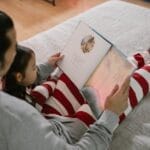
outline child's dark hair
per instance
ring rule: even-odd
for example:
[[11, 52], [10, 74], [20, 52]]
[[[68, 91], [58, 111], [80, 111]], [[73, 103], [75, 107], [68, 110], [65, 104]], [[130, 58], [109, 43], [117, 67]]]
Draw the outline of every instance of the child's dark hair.
[[17, 45], [16, 55], [14, 61], [11, 66], [9, 70], [5, 76], [3, 80], [3, 90], [8, 93], [12, 95], [25, 100], [26, 99], [25, 95], [26, 97], [26, 87], [22, 85], [20, 85], [17, 81], [16, 77], [16, 73], [21, 73], [25, 78], [25, 71], [29, 62], [29, 61], [32, 57], [32, 55], [34, 52], [30, 49], [23, 46], [21, 46]]

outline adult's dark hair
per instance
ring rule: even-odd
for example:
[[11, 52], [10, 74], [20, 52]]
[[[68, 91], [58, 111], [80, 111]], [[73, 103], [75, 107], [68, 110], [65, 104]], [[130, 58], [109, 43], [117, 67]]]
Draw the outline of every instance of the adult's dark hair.
[[9, 30], [15, 27], [14, 26], [12, 19], [5, 13], [1, 11], [0, 12], [0, 63], [1, 67], [3, 67], [4, 61], [4, 56], [6, 52], [10, 46], [11, 44], [11, 42], [8, 36], [7, 38], [7, 35], [6, 35]]
[[34, 52], [30, 49], [26, 47], [17, 45], [16, 55], [14, 61], [11, 66], [9, 70], [5, 76], [3, 80], [3, 90], [8, 93], [19, 98], [24, 99], [25, 99], [26, 91], [26, 87], [18, 83], [18, 81], [16, 79], [16, 75], [17, 73], [21, 73], [24, 78], [25, 76], [25, 72], [28, 65], [30, 59], [31, 59]]

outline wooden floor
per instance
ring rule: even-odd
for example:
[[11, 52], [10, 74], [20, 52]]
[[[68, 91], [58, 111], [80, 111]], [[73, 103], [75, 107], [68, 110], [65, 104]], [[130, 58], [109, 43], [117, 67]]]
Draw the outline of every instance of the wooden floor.
[[[6, 12], [14, 19], [17, 31], [18, 41], [23, 40], [28, 38], [44, 30], [46, 30], [64, 21], [69, 18], [87, 10], [90, 8], [107, 1], [108, 0], [56, 0], [56, 5], [55, 7], [53, 6], [45, 0], [0, 0], [0, 10], [2, 10]], [[138, 5], [150, 8], [150, 4], [149, 2], [145, 2], [142, 0], [125, 0], [125, 1], [137, 4]]]

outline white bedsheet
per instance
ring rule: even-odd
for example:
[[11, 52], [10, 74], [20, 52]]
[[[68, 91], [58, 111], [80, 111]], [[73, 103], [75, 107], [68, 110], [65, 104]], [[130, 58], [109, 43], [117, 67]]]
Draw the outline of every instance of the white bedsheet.
[[[150, 10], [143, 7], [141, 7], [121, 1], [113, 0], [114, 1], [109, 1], [103, 4], [91, 9], [86, 12], [68, 20], [52, 28], [47, 31], [41, 33], [25, 41], [21, 42], [21, 44], [25, 45], [34, 49], [36, 53], [38, 62], [40, 63], [46, 60], [46, 58], [57, 51], [61, 51], [75, 28], [79, 21], [82, 20], [87, 23], [96, 30], [109, 40], [126, 55], [129, 55], [137, 51], [142, 51], [148, 49], [150, 46]], [[119, 127], [116, 131], [110, 148], [112, 150], [150, 150], [150, 94], [142, 101]]]

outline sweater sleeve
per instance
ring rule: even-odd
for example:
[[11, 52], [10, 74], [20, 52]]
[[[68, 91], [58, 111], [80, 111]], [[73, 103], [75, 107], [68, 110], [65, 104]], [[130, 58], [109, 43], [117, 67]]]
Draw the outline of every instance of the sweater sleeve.
[[47, 63], [44, 63], [37, 66], [38, 69], [37, 74], [37, 79], [35, 83], [36, 84], [40, 84], [42, 81], [47, 79], [51, 72], [52, 73], [53, 72], [55, 68], [51, 66]]
[[42, 117], [38, 112], [36, 112], [38, 111], [28, 104], [22, 101], [10, 96], [0, 92], [0, 118], [1, 122], [0, 127], [0, 136], [2, 141], [8, 141], [6, 142], [0, 142], [0, 149], [4, 149], [6, 145], [4, 144], [7, 144], [7, 148], [13, 150], [20, 150], [18, 149], [25, 150], [61, 150], [107, 150], [112, 137], [112, 134], [114, 130], [114, 128], [118, 121], [118, 116], [113, 113], [109, 111], [105, 111], [94, 125], [91, 126], [89, 130], [85, 133], [78, 143], [72, 145], [68, 143], [63, 139], [59, 136], [54, 133], [52, 124], [47, 120]]

